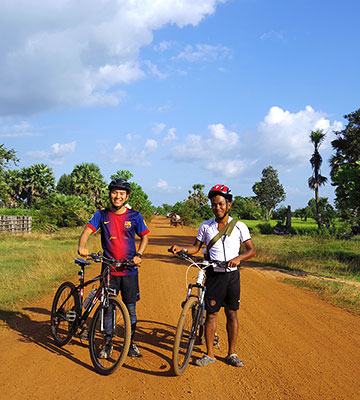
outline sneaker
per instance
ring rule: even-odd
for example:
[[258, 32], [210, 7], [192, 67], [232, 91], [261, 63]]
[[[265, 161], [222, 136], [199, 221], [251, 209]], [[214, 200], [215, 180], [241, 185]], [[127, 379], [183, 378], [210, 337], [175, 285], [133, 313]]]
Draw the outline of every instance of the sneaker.
[[195, 364], [198, 366], [205, 366], [216, 362], [216, 358], [212, 358], [207, 355], [203, 355], [203, 356], [195, 361]]
[[128, 353], [128, 356], [133, 357], [142, 357], [142, 356], [140, 351], [135, 343], [131, 343], [130, 346]]
[[106, 343], [105, 343], [101, 350], [99, 354], [99, 358], [102, 359], [106, 359], [110, 358], [111, 352], [112, 354], [113, 347], [111, 343], [112, 342], [108, 342]]
[[227, 363], [232, 366], [239, 367], [245, 366], [244, 365], [244, 363], [239, 359], [238, 355], [234, 353], [235, 354], [228, 355], [226, 358]]

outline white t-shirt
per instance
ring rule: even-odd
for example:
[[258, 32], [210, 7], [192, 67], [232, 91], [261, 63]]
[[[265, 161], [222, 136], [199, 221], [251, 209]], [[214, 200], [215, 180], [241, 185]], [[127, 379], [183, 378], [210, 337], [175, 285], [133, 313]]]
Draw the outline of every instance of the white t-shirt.
[[[241, 243], [251, 239], [250, 233], [248, 227], [242, 222], [238, 221], [235, 226], [230, 236], [224, 235], [210, 248], [210, 259], [221, 261], [228, 261], [238, 256], [239, 254]], [[198, 240], [206, 245], [219, 233], [218, 224], [213, 217], [212, 219], [204, 222], [200, 225], [197, 236]], [[218, 267], [214, 267], [214, 272], [224, 272], [224, 269]], [[229, 222], [233, 219], [230, 215], [228, 222]], [[236, 267], [231, 269], [232, 271], [236, 270]]]

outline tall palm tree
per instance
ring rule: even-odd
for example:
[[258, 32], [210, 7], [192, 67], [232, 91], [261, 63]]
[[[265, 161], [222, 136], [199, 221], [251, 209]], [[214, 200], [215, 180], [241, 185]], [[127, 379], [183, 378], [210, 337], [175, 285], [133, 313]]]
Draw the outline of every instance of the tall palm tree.
[[316, 216], [318, 227], [322, 227], [323, 223], [319, 205], [319, 187], [327, 182], [327, 178], [321, 175], [320, 170], [322, 162], [322, 158], [319, 152], [319, 148], [324, 139], [326, 135], [322, 130], [317, 130], [315, 131], [311, 131], [309, 136], [311, 142], [314, 146], [314, 152], [311, 157], [310, 160], [313, 172], [312, 176], [308, 180], [308, 184], [309, 188], [315, 192], [316, 212]]

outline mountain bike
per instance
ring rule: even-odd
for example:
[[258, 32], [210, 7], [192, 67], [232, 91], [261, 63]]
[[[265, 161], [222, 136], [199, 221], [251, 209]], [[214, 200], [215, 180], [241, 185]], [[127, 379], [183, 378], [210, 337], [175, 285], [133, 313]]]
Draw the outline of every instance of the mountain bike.
[[[205, 272], [206, 268], [214, 266], [218, 266], [227, 269], [227, 262], [210, 260], [210, 261], [200, 257], [195, 257], [183, 252], [178, 252], [176, 255], [181, 259], [186, 261], [190, 264], [187, 269], [186, 274], [186, 285], [188, 288], [186, 298], [182, 303], [182, 310], [177, 325], [172, 357], [172, 361], [173, 369], [176, 375], [182, 375], [185, 371], [189, 363], [195, 341], [200, 345], [203, 340], [205, 321], [205, 290], [206, 292], [205, 281], [206, 277]], [[197, 277], [195, 283], [187, 285], [188, 273], [193, 266], [198, 269]], [[214, 344], [219, 346], [219, 337], [215, 333]]]
[[[75, 263], [80, 267], [79, 276], [79, 284], [75, 286], [72, 282], [64, 282], [58, 289], [54, 297], [51, 313], [51, 330], [55, 343], [59, 346], [64, 346], [78, 333], [81, 339], [87, 328], [86, 322], [91, 312], [99, 300], [99, 305], [92, 318], [89, 333], [89, 347], [91, 360], [96, 371], [103, 375], [108, 375], [124, 363], [128, 353], [131, 340], [131, 326], [129, 314], [126, 306], [120, 299], [116, 299], [116, 290], [110, 287], [111, 271], [122, 270], [134, 265], [133, 261], [127, 259], [117, 260], [107, 258], [100, 253], [88, 255], [92, 262], [102, 262], [102, 273], [91, 280], [85, 281], [85, 267], [90, 265], [91, 261], [76, 258]], [[87, 299], [83, 303], [84, 288], [92, 283], [95, 287], [95, 282], [99, 282], [99, 286], [91, 291]], [[105, 355], [104, 350], [105, 346], [109, 346]]]

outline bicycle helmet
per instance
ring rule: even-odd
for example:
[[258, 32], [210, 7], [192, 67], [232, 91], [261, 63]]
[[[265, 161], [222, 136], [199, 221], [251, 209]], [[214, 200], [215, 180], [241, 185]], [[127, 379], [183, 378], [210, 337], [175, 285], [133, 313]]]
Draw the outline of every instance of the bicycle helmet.
[[111, 191], [116, 189], [123, 190], [124, 190], [128, 193], [126, 194], [130, 194], [131, 190], [131, 186], [126, 180], [122, 178], [117, 178], [119, 179], [112, 180], [109, 185], [108, 187], [110, 194], [111, 192]]
[[210, 190], [208, 194], [209, 199], [210, 199], [215, 196], [220, 195], [222, 196], [230, 202], [232, 201], [232, 193], [230, 188], [224, 185], [222, 185], [218, 184], [218, 185], [213, 186]]

